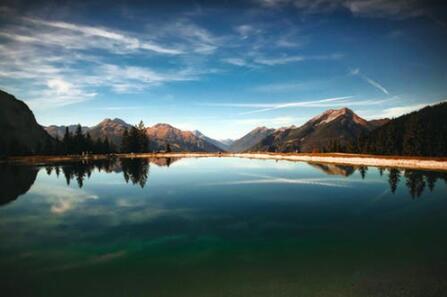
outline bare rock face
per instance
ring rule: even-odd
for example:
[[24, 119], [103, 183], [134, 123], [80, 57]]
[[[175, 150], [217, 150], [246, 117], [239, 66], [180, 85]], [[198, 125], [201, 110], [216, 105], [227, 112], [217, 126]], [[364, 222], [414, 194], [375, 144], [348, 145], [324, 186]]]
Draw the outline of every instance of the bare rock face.
[[222, 152], [223, 150], [215, 145], [209, 142], [205, 139], [197, 136], [191, 131], [183, 131], [172, 126], [168, 124], [160, 123], [146, 129], [146, 132], [149, 138], [150, 144], [150, 148], [154, 150], [165, 150], [168, 143], [171, 150], [177, 152], [181, 151], [196, 152]]
[[342, 108], [337, 110], [328, 110], [321, 114], [313, 118], [300, 127], [291, 127], [277, 130], [263, 139], [249, 150], [254, 151], [291, 152], [306, 152], [321, 151], [330, 146], [331, 142], [337, 141], [340, 144], [344, 144], [355, 139], [361, 135], [369, 132], [388, 121], [386, 120], [375, 121], [371, 123], [360, 117], [351, 110], [347, 108]]
[[107, 138], [110, 142], [113, 145], [117, 148], [121, 148], [122, 138], [123, 134], [126, 129], [129, 129], [133, 126], [129, 124], [122, 120], [117, 118], [113, 119], [106, 118], [98, 124], [88, 129], [87, 131], [94, 140], [99, 139], [103, 139]]
[[3, 155], [28, 154], [38, 153], [43, 150], [48, 143], [53, 143], [54, 141], [51, 137], [37, 122], [32, 112], [26, 104], [22, 101], [17, 99], [12, 95], [0, 90], [0, 156]]
[[[118, 118], [112, 119], [106, 118], [95, 126], [89, 127], [85, 126], [81, 126], [81, 130], [83, 134], [89, 133], [92, 139], [95, 140], [99, 139], [104, 140], [106, 137], [110, 142], [113, 145], [117, 148], [120, 148], [122, 140], [122, 136], [125, 130], [125, 129], [129, 129], [133, 126]], [[57, 138], [61, 140], [65, 133], [67, 127], [70, 133], [74, 134], [78, 126], [79, 125], [71, 125], [67, 126], [61, 125], [63, 126], [52, 125], [44, 128], [52, 137]]]
[[[165, 150], [168, 143], [172, 151], [210, 152], [221, 152], [225, 150], [216, 144], [214, 140], [198, 132], [183, 131], [167, 124], [157, 124], [153, 126], [146, 128], [146, 132], [149, 138], [151, 151]], [[130, 130], [133, 126], [118, 118], [112, 119], [107, 118], [92, 127], [81, 127], [84, 134], [88, 132], [93, 140], [99, 139], [104, 140], [106, 137], [114, 147], [120, 150], [125, 129]], [[49, 133], [55, 137], [57, 136], [62, 139], [66, 126], [56, 126], [52, 125], [45, 128]], [[69, 133], [74, 133], [78, 125], [69, 125]]]

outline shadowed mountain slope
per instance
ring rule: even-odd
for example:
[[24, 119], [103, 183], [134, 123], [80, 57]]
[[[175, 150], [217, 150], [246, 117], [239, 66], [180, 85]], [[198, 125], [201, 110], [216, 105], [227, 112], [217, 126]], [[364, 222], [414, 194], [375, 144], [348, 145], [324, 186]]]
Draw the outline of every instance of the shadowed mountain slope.
[[447, 101], [436, 105], [429, 106], [417, 111], [393, 119], [384, 125], [361, 137], [358, 141], [354, 141], [345, 148], [348, 152], [373, 154], [394, 155], [429, 156], [447, 156]]
[[203, 140], [219, 148], [224, 151], [228, 151], [229, 147], [229, 145], [222, 142], [218, 140], [210, 138], [199, 131], [198, 130], [194, 130], [193, 133], [194, 135]]
[[331, 147], [335, 142], [339, 145], [343, 145], [355, 139], [361, 135], [369, 132], [376, 128], [382, 122], [386, 122], [386, 120], [371, 123], [360, 117], [351, 110], [347, 108], [335, 110], [329, 110], [313, 118], [300, 127], [294, 127], [279, 129], [267, 136], [249, 150], [252, 151], [286, 152], [305, 152], [322, 151]]
[[22, 101], [17, 99], [12, 95], [0, 90], [0, 155], [39, 153], [49, 144], [53, 143], [54, 141], [50, 136], [37, 122], [32, 112], [26, 104]]
[[229, 147], [228, 150], [232, 152], [241, 152], [245, 151], [249, 149], [258, 143], [263, 139], [272, 134], [275, 130], [264, 127], [258, 127], [239, 139], [235, 140]]

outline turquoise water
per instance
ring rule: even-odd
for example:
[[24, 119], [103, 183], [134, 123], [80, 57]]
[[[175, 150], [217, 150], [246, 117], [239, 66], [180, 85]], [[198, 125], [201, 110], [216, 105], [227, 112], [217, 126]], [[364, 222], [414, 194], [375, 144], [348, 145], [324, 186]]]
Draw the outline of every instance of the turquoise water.
[[185, 159], [128, 159], [90, 163], [43, 164], [38, 166], [0, 164], [0, 288], [1, 296], [300, 296], [447, 296], [447, 174], [434, 172], [387, 170], [295, 162], [228, 158]]

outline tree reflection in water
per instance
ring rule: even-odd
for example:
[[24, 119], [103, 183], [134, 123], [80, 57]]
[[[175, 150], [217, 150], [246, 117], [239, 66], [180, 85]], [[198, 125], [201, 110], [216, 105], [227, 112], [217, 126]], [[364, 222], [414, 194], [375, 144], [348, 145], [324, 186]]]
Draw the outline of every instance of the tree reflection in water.
[[126, 184], [130, 180], [134, 185], [139, 184], [143, 189], [146, 184], [148, 178], [149, 172], [149, 162], [147, 159], [139, 158], [132, 158], [128, 159], [121, 159], [121, 166]]
[[[150, 172], [150, 163], [154, 164], [158, 166], [168, 167], [174, 162], [178, 160], [177, 158], [155, 158], [151, 159], [143, 158], [125, 158], [121, 159], [113, 158], [101, 160], [85, 160], [78, 162], [66, 162], [47, 164], [43, 168], [48, 175], [54, 174], [58, 177], [62, 173], [66, 180], [68, 186], [72, 180], [76, 181], [78, 187], [82, 188], [86, 179], [90, 178], [94, 171], [110, 173], [122, 173], [126, 184], [130, 182], [134, 185], [139, 185], [142, 189], [147, 185]], [[27, 192], [33, 184], [39, 170], [39, 166], [0, 163], [0, 187], [2, 190], [0, 197], [0, 206], [8, 203], [14, 200], [19, 196]], [[442, 172], [411, 170], [401, 170], [394, 168], [378, 169], [381, 176], [388, 177], [388, 182], [391, 193], [395, 194], [402, 179], [405, 178], [405, 184], [412, 198], [417, 198], [421, 196], [426, 189], [433, 191], [438, 180], [444, 180], [447, 184], [447, 172]], [[367, 179], [368, 166], [351, 166], [343, 165], [308, 163], [313, 167], [318, 169], [329, 175], [338, 175], [346, 177], [350, 176], [356, 171], [358, 171], [362, 179]]]
[[390, 169], [389, 168], [388, 180], [390, 187], [390, 189], [393, 194], [396, 192], [397, 186], [399, 184], [401, 175], [399, 170], [394, 168]]
[[[434, 190], [437, 179], [443, 179], [447, 184], [447, 173], [443, 172], [428, 172], [408, 169], [404, 171], [405, 183], [407, 187], [412, 198], [417, 198], [421, 196], [427, 185], [431, 193]], [[392, 193], [395, 193], [400, 180], [402, 174], [400, 170], [395, 168], [391, 169], [388, 169], [389, 175], [388, 174], [390, 188]]]
[[[408, 169], [402, 170], [395, 168], [380, 168], [378, 169], [380, 176], [383, 176], [384, 172], [388, 170], [388, 181], [391, 193], [395, 194], [402, 177], [402, 172], [405, 179], [405, 184], [407, 187], [412, 198], [417, 198], [421, 196], [427, 186], [430, 191], [432, 192], [438, 179], [443, 179], [447, 184], [447, 173], [445, 172], [424, 171]], [[367, 177], [368, 166], [354, 166], [330, 164], [308, 163], [312, 166], [324, 172], [329, 175], [338, 175], [347, 177], [353, 174], [357, 169], [362, 179]]]
[[95, 169], [100, 172], [112, 173], [111, 172], [119, 173], [122, 172], [126, 183], [130, 182], [135, 185], [140, 185], [143, 189], [149, 179], [149, 173], [150, 163], [156, 164], [157, 166], [164, 167], [164, 166], [168, 167], [180, 158], [125, 158], [121, 159], [113, 158], [98, 160], [85, 160], [78, 162], [64, 162], [51, 164], [44, 167], [47, 174], [51, 175], [54, 171], [58, 178], [61, 171], [62, 172], [66, 180], [67, 185], [70, 185], [72, 180], [76, 180], [79, 187], [82, 188], [86, 179], [90, 178]]

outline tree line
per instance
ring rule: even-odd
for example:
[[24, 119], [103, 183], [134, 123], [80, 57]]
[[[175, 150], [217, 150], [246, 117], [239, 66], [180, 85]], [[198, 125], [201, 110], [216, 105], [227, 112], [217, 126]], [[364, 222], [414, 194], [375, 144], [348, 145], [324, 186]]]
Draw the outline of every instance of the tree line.
[[337, 140], [331, 141], [325, 149], [326, 152], [338, 152], [389, 155], [420, 156], [444, 157], [447, 156], [447, 103], [441, 103], [436, 105], [426, 107], [418, 111], [397, 118], [392, 120], [383, 126], [376, 129], [369, 133], [361, 135], [356, 139], [350, 142], [345, 143], [341, 143]]
[[47, 139], [44, 149], [35, 153], [42, 154], [54, 155], [81, 154], [106, 154], [116, 152], [116, 148], [112, 145], [107, 137], [93, 140], [89, 133], [83, 133], [81, 125], [78, 125], [73, 133], [69, 131], [68, 127], [66, 127], [63, 137], [60, 140], [57, 136], [53, 141]]
[[121, 152], [124, 153], [140, 153], [149, 152], [149, 139], [146, 133], [144, 124], [141, 120], [138, 125], [132, 127], [128, 130], [126, 129], [123, 134], [121, 145], [120, 147], [115, 146], [106, 136], [102, 138], [100, 137], [93, 139], [89, 132], [84, 133], [80, 124], [77, 125], [74, 132], [70, 132], [67, 126], [62, 139], [57, 138], [49, 138], [32, 153], [26, 150], [21, 150], [19, 146], [10, 152], [15, 155], [43, 154], [50, 155], [71, 155], [94, 154], [108, 154]]
[[123, 134], [121, 146], [121, 152], [126, 153], [140, 153], [149, 152], [149, 141], [143, 121], [140, 121], [138, 125], [131, 127], [129, 131], [125, 129]]
[[132, 126], [129, 130], [126, 128], [123, 133], [120, 149], [118, 148], [110, 142], [107, 137], [102, 138], [92, 139], [89, 133], [83, 133], [80, 125], [77, 126], [73, 135], [67, 128], [61, 141], [57, 140], [57, 144], [61, 147], [56, 151], [65, 154], [105, 154], [121, 152], [124, 153], [140, 153], [149, 152], [149, 139], [146, 133], [146, 129], [143, 122], [141, 120], [138, 125]]
[[[58, 137], [54, 138], [50, 136], [37, 145], [37, 148], [32, 151], [21, 145], [13, 143], [4, 148], [0, 142], [0, 156], [40, 155], [71, 155], [94, 154], [129, 153], [143, 153], [152, 152], [160, 149], [160, 145], [154, 143], [150, 146], [150, 140], [147, 134], [146, 128], [142, 120], [136, 125], [125, 129], [122, 135], [121, 142], [117, 145], [111, 142], [108, 137], [100, 137], [93, 139], [89, 132], [84, 133], [80, 124], [77, 125], [74, 132], [70, 132], [67, 126], [61, 139]], [[165, 144], [165, 152], [171, 152], [171, 147], [169, 143]]]

